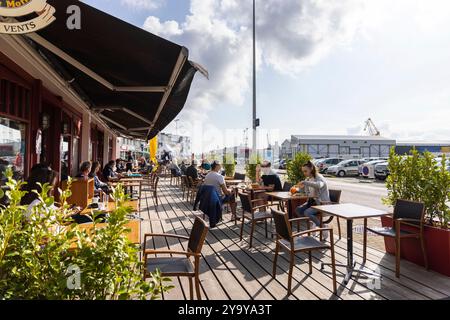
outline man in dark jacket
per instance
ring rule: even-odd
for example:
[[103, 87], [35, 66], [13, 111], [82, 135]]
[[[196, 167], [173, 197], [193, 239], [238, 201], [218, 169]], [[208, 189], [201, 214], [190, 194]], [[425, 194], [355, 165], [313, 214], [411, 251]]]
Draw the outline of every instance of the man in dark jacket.
[[195, 182], [198, 180], [198, 176], [197, 161], [195, 160], [193, 160], [191, 164], [186, 170], [186, 175], [187, 177], [191, 177], [194, 182]]

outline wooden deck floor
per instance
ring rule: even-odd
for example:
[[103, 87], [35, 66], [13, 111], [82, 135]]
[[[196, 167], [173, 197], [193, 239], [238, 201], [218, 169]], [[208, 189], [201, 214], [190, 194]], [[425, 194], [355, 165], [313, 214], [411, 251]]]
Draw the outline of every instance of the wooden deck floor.
[[[391, 300], [416, 299], [442, 299], [450, 296], [450, 278], [428, 271], [421, 267], [402, 260], [401, 271], [402, 275], [400, 279], [395, 278], [395, 257], [369, 247], [367, 266], [374, 269], [378, 267], [383, 277], [379, 287], [373, 290], [372, 282], [361, 276], [353, 279], [347, 285], [343, 284], [343, 269], [337, 268], [338, 294], [334, 296], [332, 289], [331, 273], [327, 270], [320, 272], [320, 261], [330, 262], [329, 252], [317, 253], [313, 255], [314, 265], [313, 273], [309, 276], [306, 255], [299, 254], [294, 271], [293, 286], [293, 295], [286, 297], [288, 261], [284, 253], [279, 257], [277, 278], [273, 279], [271, 275], [275, 244], [273, 240], [265, 238], [263, 227], [258, 227], [254, 241], [254, 248], [249, 249], [248, 241], [249, 227], [245, 227], [244, 240], [240, 242], [239, 235], [240, 227], [229, 221], [229, 215], [224, 214], [225, 222], [209, 232], [203, 251], [200, 276], [203, 299], [258, 300], [271, 299], [308, 300], [324, 299], [343, 300], [352, 300], [387, 299]], [[189, 235], [195, 216], [202, 213], [192, 211], [192, 205], [183, 200], [180, 189], [174, 186], [170, 186], [168, 180], [163, 179], [160, 184], [159, 198], [160, 204], [156, 209], [150, 194], [144, 195], [141, 205], [142, 233], [170, 233], [182, 235]], [[189, 298], [188, 282], [184, 279], [173, 279], [174, 289], [163, 297], [169, 300], [183, 300]], [[185, 249], [187, 243], [172, 239], [153, 239], [146, 246], [158, 248]], [[346, 263], [346, 242], [343, 238], [336, 243], [336, 263]], [[354, 248], [357, 261], [362, 260], [362, 244], [355, 243]]]

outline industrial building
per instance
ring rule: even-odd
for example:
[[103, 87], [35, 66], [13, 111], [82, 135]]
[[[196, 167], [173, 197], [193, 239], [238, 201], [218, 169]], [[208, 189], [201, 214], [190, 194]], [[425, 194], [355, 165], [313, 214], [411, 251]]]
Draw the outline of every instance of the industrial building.
[[396, 145], [396, 140], [386, 138], [379, 136], [356, 136], [310, 135], [293, 135], [290, 141], [290, 148], [293, 152], [289, 152], [286, 140], [282, 146], [282, 158], [289, 158], [297, 153], [302, 152], [308, 153], [315, 158], [331, 157], [354, 158], [377, 157], [388, 157], [390, 149]]

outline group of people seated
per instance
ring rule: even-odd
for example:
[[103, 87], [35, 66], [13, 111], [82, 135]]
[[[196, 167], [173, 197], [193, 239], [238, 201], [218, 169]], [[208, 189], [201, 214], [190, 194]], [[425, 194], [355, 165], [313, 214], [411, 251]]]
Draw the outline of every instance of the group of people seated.
[[[309, 161], [303, 165], [301, 169], [305, 177], [305, 181], [300, 181], [295, 187], [307, 195], [308, 201], [302, 205], [296, 208], [295, 212], [298, 217], [308, 217], [316, 226], [320, 226], [320, 221], [318, 217], [318, 211], [312, 207], [323, 204], [330, 203], [330, 198], [328, 186], [326, 179], [318, 172], [318, 170], [312, 162]], [[206, 171], [205, 166], [206, 161], [202, 161], [201, 167], [199, 166], [197, 160], [193, 160], [189, 166], [186, 165], [186, 161], [183, 161], [180, 167], [174, 166], [171, 168], [178, 168], [181, 174], [191, 178], [194, 183], [201, 181], [202, 185], [214, 187], [221, 198], [222, 204], [230, 204], [232, 215], [232, 220], [237, 219], [236, 210], [237, 207], [234, 190], [228, 187], [222, 169], [222, 165], [216, 161], [209, 165], [210, 170]], [[272, 169], [272, 165], [269, 161], [265, 161], [256, 167], [256, 182], [269, 188], [266, 188], [271, 191], [283, 191], [281, 180], [277, 172]], [[324, 233], [325, 239], [328, 233]]]

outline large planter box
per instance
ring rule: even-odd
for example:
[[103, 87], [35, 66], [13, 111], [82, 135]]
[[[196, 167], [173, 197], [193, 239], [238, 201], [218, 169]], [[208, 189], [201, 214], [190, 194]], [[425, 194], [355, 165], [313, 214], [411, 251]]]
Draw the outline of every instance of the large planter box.
[[[430, 271], [432, 270], [450, 277], [450, 231], [429, 226], [425, 226], [424, 233], [425, 243]], [[410, 261], [419, 265], [424, 266], [424, 263], [420, 243], [417, 239], [402, 239], [401, 244], [401, 258]], [[385, 244], [386, 252], [395, 255], [395, 240], [392, 238], [385, 238]], [[393, 222], [391, 217], [383, 217], [381, 219], [383, 227], [392, 227]], [[408, 226], [402, 226], [402, 230], [416, 230], [418, 229]]]

